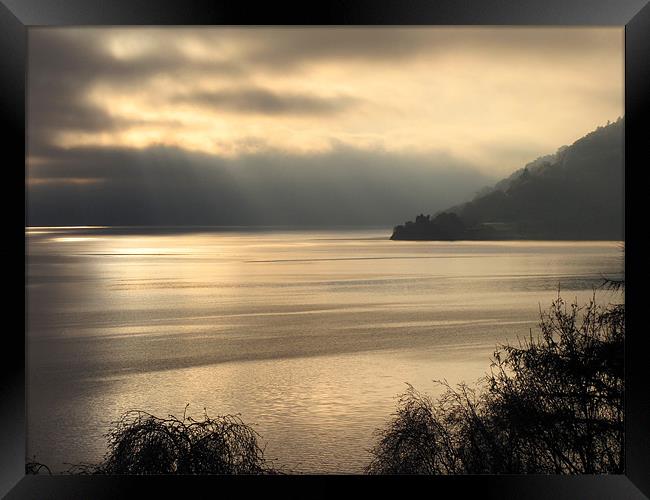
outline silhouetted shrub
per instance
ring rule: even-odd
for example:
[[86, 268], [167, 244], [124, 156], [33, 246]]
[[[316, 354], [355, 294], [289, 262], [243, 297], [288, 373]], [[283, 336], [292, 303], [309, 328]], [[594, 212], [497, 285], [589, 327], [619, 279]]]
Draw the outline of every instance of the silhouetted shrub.
[[166, 420], [139, 410], [132, 410], [122, 415], [108, 434], [108, 451], [102, 463], [95, 465], [76, 465], [70, 473], [91, 474], [270, 474], [276, 472], [265, 460], [257, 439], [259, 435], [237, 416], [229, 415], [210, 418], [206, 412], [202, 421], [184, 415], [182, 420], [170, 415]]
[[541, 312], [540, 334], [515, 345], [500, 346], [495, 352], [490, 374], [481, 380], [476, 390], [462, 384], [455, 390], [443, 381], [445, 389], [441, 397], [434, 402], [411, 387], [400, 397], [397, 410], [387, 427], [378, 433], [378, 442], [371, 451], [373, 458], [366, 471], [373, 474], [556, 473], [623, 473], [623, 379], [624, 304], [598, 306], [593, 298], [585, 307], [569, 306], [559, 297], [546, 312]]

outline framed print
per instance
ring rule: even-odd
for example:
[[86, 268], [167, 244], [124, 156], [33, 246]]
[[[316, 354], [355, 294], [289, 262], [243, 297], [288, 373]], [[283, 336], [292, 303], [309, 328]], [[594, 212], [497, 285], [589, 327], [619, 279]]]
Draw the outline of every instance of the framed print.
[[650, 8], [643, 0], [579, 2], [414, 2], [364, 1], [293, 5], [203, 2], [63, 2], [2, 0], [0, 10], [7, 193], [4, 255], [11, 289], [23, 282], [26, 294], [7, 293], [8, 339], [18, 340], [5, 350], [1, 490], [9, 498], [114, 498], [136, 487], [177, 495], [189, 487], [250, 489], [337, 488], [359, 484], [368, 489], [423, 487], [444, 495], [473, 494], [502, 498], [647, 498], [650, 428], [641, 281], [646, 274], [638, 201], [650, 60]]

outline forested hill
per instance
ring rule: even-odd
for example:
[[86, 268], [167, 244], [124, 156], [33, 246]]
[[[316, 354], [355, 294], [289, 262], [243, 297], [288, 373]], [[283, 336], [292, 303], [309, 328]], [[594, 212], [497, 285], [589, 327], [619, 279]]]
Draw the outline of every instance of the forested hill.
[[615, 122], [598, 128], [567, 147], [562, 147], [554, 154], [539, 158], [492, 187], [481, 190], [473, 200], [450, 208], [431, 217], [420, 215], [416, 220], [394, 228], [392, 239], [444, 240], [453, 239], [624, 239], [624, 161], [623, 157], [624, 135], [624, 119], [620, 118]]

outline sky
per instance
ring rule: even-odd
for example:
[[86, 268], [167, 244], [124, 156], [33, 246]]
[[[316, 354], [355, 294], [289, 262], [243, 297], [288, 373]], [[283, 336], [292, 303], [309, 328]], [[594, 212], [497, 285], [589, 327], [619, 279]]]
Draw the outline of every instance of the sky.
[[29, 225], [70, 224], [363, 224], [394, 225], [421, 212], [433, 212], [469, 199], [476, 191], [624, 114], [623, 60], [624, 38], [623, 28], [523, 28], [519, 27], [347, 28], [56, 28], [29, 28], [27, 167]]

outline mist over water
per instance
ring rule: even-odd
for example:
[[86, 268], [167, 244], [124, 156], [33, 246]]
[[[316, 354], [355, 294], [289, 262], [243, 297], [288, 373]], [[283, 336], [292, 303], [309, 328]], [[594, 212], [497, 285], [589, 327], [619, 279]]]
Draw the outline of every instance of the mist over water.
[[[136, 407], [163, 417], [170, 413], [181, 416], [187, 402], [192, 415], [238, 413], [260, 433], [269, 458], [295, 472], [357, 473], [367, 464], [374, 431], [387, 421], [406, 382], [435, 395], [434, 379], [472, 382], [487, 371], [495, 344], [526, 336], [538, 321], [540, 307], [546, 308], [557, 295], [559, 286], [564, 300], [586, 302], [604, 277], [622, 277], [623, 261], [620, 242], [403, 242], [389, 241], [390, 230], [264, 230], [260, 231], [200, 229], [31, 228], [27, 230], [28, 455], [58, 471], [68, 468], [65, 464], [100, 460], [107, 444], [103, 435], [122, 412]], [[620, 300], [614, 293], [597, 290], [596, 297], [602, 303]]]

